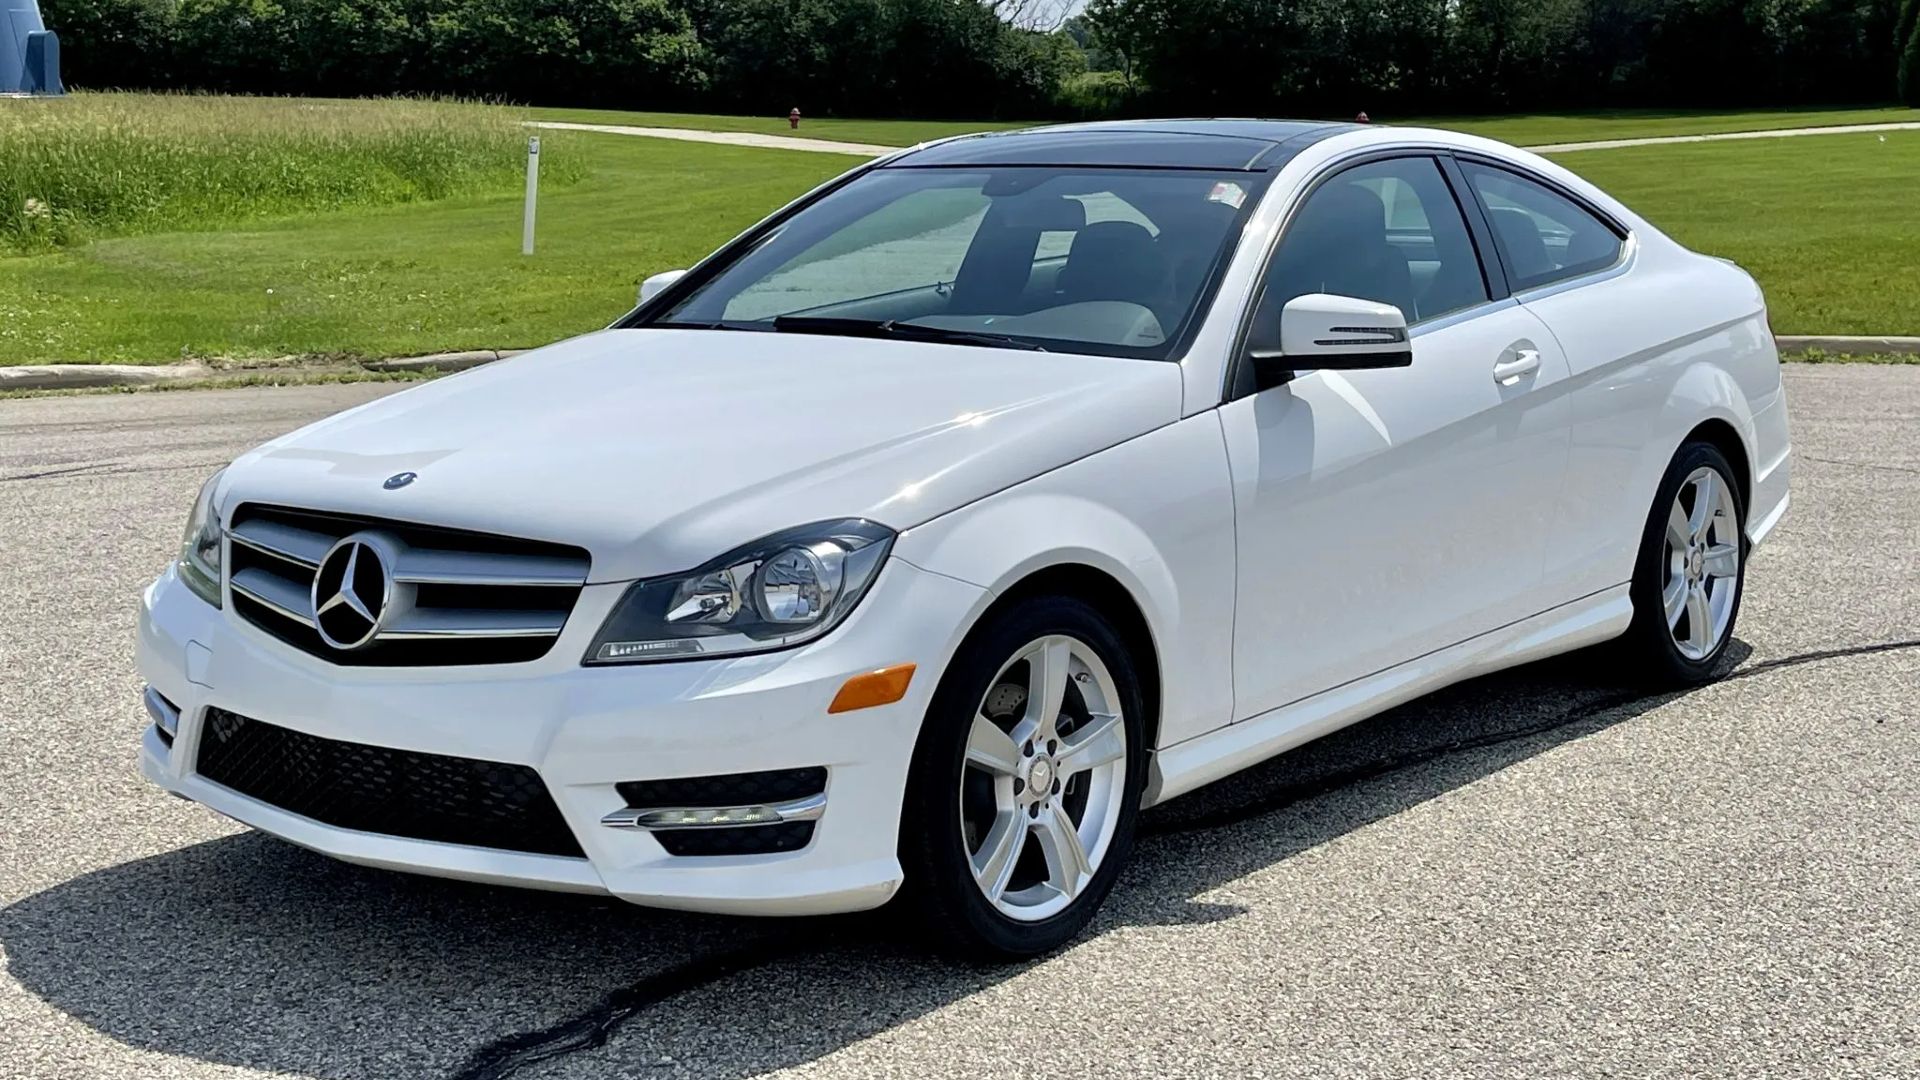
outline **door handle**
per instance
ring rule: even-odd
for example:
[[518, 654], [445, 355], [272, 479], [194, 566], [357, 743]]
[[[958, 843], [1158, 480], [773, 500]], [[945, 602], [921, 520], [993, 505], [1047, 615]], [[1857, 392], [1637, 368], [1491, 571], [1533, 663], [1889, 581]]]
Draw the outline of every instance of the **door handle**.
[[1493, 379], [1501, 385], [1512, 385], [1521, 377], [1537, 371], [1540, 366], [1540, 355], [1537, 349], [1523, 348], [1515, 351], [1511, 360], [1497, 361], [1493, 367]]

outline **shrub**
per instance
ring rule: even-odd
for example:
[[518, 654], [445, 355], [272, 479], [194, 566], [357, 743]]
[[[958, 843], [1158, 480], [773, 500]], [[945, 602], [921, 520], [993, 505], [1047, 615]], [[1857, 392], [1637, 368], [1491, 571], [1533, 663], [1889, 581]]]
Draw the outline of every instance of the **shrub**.
[[1059, 95], [1059, 105], [1066, 113], [1079, 118], [1097, 118], [1123, 115], [1131, 110], [1134, 93], [1122, 71], [1089, 71], [1076, 74], [1064, 82]]

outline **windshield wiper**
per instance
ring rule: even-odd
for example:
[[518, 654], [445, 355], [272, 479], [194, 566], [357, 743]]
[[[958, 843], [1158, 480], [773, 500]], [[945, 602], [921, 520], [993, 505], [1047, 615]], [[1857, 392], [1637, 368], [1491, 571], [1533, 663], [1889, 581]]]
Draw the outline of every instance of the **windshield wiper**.
[[1045, 347], [1031, 341], [1007, 335], [946, 328], [896, 320], [875, 320], [835, 317], [795, 316], [776, 316], [772, 324], [775, 331], [871, 337], [992, 346], [1046, 352]]

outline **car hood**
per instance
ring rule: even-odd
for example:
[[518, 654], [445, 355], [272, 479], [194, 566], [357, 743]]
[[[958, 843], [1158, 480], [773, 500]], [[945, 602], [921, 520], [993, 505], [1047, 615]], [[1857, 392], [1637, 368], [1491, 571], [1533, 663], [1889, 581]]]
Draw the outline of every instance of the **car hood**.
[[[865, 517], [901, 531], [1013, 484], [1176, 420], [1181, 410], [1181, 372], [1171, 363], [930, 343], [731, 331], [632, 329], [589, 334], [377, 400], [271, 441], [237, 460], [220, 492], [222, 512], [249, 500], [582, 545], [593, 554], [592, 581], [616, 581], [686, 570], [776, 530], [826, 519]], [[383, 481], [400, 472], [418, 473], [413, 483], [388, 491]]]

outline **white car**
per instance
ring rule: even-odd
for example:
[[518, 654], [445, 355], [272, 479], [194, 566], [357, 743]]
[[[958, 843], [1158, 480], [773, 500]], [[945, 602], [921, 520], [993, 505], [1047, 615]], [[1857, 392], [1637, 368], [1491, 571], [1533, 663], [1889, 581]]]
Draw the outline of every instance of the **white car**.
[[970, 137], [913, 148], [850, 171], [759, 224], [689, 272], [649, 278], [639, 307], [610, 328], [364, 405], [253, 449], [206, 482], [178, 558], [145, 593], [138, 653], [153, 719], [140, 756], [148, 778], [246, 824], [352, 862], [474, 880], [614, 895], [644, 905], [766, 915], [853, 911], [899, 901], [943, 943], [975, 956], [1032, 956], [1083, 928], [1127, 859], [1139, 811], [1451, 681], [1615, 638], [1620, 675], [1674, 684], [1712, 678], [1734, 630], [1746, 555], [1787, 509], [1789, 441], [1778, 360], [1759, 288], [1734, 265], [1692, 253], [1565, 168], [1497, 142], [1441, 131], [1257, 120], [1080, 125]]

